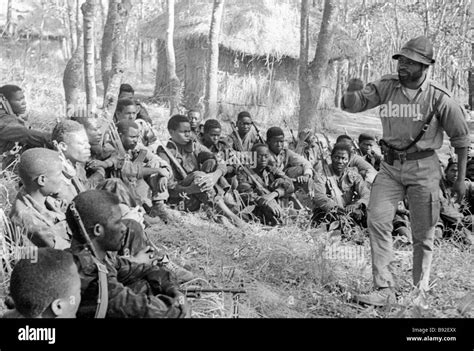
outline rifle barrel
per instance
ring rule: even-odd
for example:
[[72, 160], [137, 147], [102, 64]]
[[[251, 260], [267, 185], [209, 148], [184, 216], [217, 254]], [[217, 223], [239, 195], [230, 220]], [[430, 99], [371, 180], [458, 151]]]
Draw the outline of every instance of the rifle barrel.
[[243, 294], [247, 293], [247, 291], [243, 289], [221, 288], [223, 289], [215, 288], [185, 288], [179, 290], [183, 293], [226, 293], [239, 294]]
[[76, 208], [73, 200], [70, 205], [70, 210], [76, 222], [83, 237], [83, 238], [86, 242], [86, 243], [94, 257], [98, 258], [98, 255], [96, 250], [86, 230], [82, 220], [79, 213]]

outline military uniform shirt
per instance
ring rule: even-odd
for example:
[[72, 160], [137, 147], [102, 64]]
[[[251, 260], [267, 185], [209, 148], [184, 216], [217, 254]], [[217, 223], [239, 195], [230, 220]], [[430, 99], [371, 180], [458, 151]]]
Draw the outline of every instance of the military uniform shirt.
[[438, 113], [432, 121], [427, 131], [418, 144], [407, 152], [412, 152], [426, 150], [435, 150], [441, 148], [443, 141], [443, 129], [450, 138], [451, 145], [456, 148], [464, 148], [470, 145], [469, 129], [466, 120], [466, 113], [458, 103], [441, 87], [427, 78], [418, 91], [417, 95], [411, 99], [405, 94], [397, 75], [385, 75], [381, 80], [367, 84], [363, 90], [354, 92], [347, 92], [346, 94], [355, 96], [355, 103], [351, 106], [345, 106], [343, 98], [342, 105], [343, 110], [353, 113], [360, 112], [380, 106], [379, 112], [382, 123], [384, 140], [395, 147], [406, 147], [414, 140], [421, 130], [427, 117], [434, 107], [438, 99], [442, 96], [441, 102], [438, 108]]

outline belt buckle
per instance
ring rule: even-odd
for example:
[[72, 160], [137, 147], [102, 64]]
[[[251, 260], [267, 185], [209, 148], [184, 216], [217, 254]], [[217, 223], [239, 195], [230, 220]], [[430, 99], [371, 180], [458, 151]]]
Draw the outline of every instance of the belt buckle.
[[406, 151], [404, 152], [397, 152], [397, 156], [401, 164], [404, 164], [405, 160], [406, 162], [407, 157], [407, 153]]

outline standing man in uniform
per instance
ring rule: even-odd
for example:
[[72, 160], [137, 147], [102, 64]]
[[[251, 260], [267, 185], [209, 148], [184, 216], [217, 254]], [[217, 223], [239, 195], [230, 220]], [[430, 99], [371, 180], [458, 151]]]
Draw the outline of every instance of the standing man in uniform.
[[364, 88], [360, 79], [351, 79], [342, 102], [343, 110], [353, 113], [361, 112], [379, 106], [383, 130], [383, 147], [384, 159], [379, 173], [373, 185], [368, 210], [368, 226], [371, 242], [373, 276], [376, 289], [372, 293], [356, 297], [360, 303], [379, 306], [395, 302], [394, 281], [388, 267], [393, 258], [392, 236], [393, 220], [397, 208], [397, 204], [407, 196], [413, 233], [413, 284], [426, 292], [429, 288], [429, 279], [433, 253], [434, 233], [440, 210], [439, 185], [441, 174], [439, 160], [435, 151], [442, 146], [444, 129], [458, 157], [458, 177], [452, 189], [460, 202], [465, 194], [464, 176], [466, 169], [467, 149], [470, 144], [469, 132], [464, 110], [444, 89], [428, 78], [429, 66], [435, 63], [432, 44], [426, 37], [420, 36], [407, 42], [398, 54], [393, 55], [393, 59], [398, 60], [398, 75], [387, 75], [375, 82], [367, 84]]

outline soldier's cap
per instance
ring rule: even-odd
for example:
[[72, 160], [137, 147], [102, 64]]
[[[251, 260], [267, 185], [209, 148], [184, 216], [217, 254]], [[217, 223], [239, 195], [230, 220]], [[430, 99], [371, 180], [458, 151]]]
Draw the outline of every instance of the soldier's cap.
[[362, 143], [364, 141], [374, 141], [374, 142], [376, 141], [374, 136], [371, 135], [366, 133], [363, 133], [359, 135], [359, 143]]
[[251, 118], [251, 117], [250, 113], [246, 111], [243, 111], [239, 113], [238, 116], [238, 120], [240, 120], [247, 117], [250, 118]]
[[282, 136], [284, 136], [284, 134], [283, 130], [279, 127], [272, 127], [268, 129], [266, 137], [268, 137], [265, 139], [269, 140], [272, 138]]
[[221, 125], [218, 120], [212, 119], [210, 119], [206, 121], [203, 127], [204, 127], [204, 132], [208, 132], [212, 129], [222, 129]]
[[399, 52], [392, 56], [393, 60], [398, 60], [399, 57], [402, 56], [406, 57], [412, 60], [429, 66], [435, 63], [435, 60], [433, 59], [434, 53], [433, 46], [431, 42], [426, 36], [420, 36], [415, 38], [408, 41], [402, 48]]

